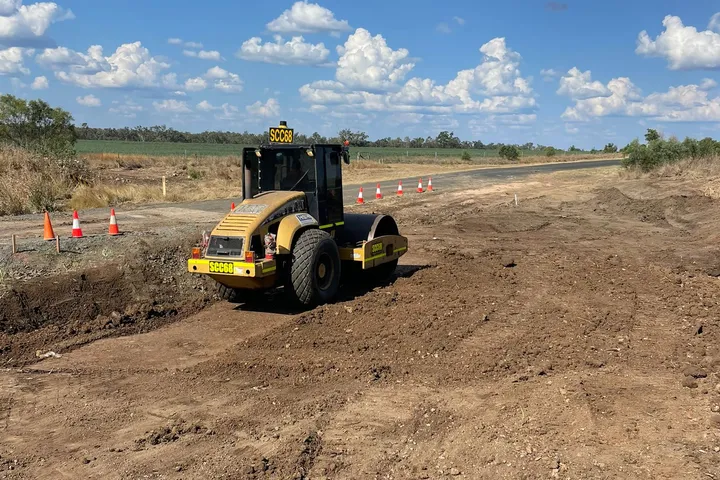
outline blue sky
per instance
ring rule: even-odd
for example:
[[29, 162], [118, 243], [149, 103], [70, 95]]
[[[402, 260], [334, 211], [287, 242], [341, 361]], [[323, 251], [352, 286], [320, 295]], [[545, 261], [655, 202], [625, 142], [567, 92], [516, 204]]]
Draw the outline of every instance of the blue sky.
[[363, 2], [320, 0], [265, 2], [215, 1], [200, 3], [181, 0], [111, 1], [64, 0], [36, 3], [29, 0], [0, 0], [0, 91], [28, 98], [40, 98], [70, 111], [77, 122], [106, 127], [164, 124], [182, 130], [261, 131], [283, 119], [300, 132], [331, 135], [343, 128], [366, 131], [372, 138], [436, 135], [441, 130], [453, 130], [461, 139], [592, 148], [612, 142], [622, 146], [651, 127], [674, 136], [717, 137], [720, 130], [720, 90], [717, 85], [720, 63], [720, 4], [708, 0], [680, 1], [511, 1], [507, 2], [367, 0]]

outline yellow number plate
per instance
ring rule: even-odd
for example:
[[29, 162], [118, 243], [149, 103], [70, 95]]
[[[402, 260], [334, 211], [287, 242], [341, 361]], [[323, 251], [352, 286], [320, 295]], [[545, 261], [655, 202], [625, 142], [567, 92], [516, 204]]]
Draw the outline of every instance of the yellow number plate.
[[218, 262], [210, 261], [208, 265], [210, 273], [233, 274], [234, 272], [234, 264], [226, 262]]
[[377, 254], [382, 252], [383, 250], [383, 245], [382, 243], [378, 243], [373, 245], [372, 244], [371, 250], [372, 254]]
[[269, 130], [269, 141], [272, 143], [283, 143], [288, 144], [293, 143], [294, 137], [294, 130], [289, 128], [285, 128], [271, 127]]

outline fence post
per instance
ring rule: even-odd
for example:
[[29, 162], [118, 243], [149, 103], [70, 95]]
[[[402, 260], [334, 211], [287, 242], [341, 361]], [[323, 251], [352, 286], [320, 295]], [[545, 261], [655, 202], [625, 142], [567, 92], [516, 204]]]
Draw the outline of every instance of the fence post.
[[16, 238], [15, 234], [12, 234], [11, 236], [12, 254], [13, 254], [17, 253], [17, 249]]
[[162, 185], [163, 195], [165, 198], [166, 194], [166, 177], [164, 174], [162, 177]]

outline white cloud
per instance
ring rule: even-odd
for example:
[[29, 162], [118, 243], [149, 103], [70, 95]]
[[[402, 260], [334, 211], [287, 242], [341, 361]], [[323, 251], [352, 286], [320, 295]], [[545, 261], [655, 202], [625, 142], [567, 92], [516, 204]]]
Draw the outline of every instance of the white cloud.
[[228, 103], [225, 103], [219, 106], [214, 106], [206, 100], [203, 100], [196, 105], [196, 110], [204, 112], [219, 111], [213, 116], [219, 120], [235, 120], [238, 116], [239, 112], [238, 108]]
[[260, 101], [255, 102], [255, 103], [246, 107], [246, 111], [250, 114], [254, 116], [258, 116], [268, 118], [276, 117], [280, 115], [280, 109], [278, 101], [274, 98], [270, 98], [264, 104]]
[[618, 114], [621, 115], [626, 114], [629, 102], [637, 101], [641, 99], [639, 89], [626, 77], [611, 79], [606, 88], [612, 93], [608, 96], [578, 99], [573, 107], [568, 107], [561, 116], [564, 120], [571, 121], [586, 121], [593, 117], [599, 117]]
[[256, 61], [274, 64], [287, 65], [317, 65], [325, 62], [330, 52], [323, 43], [313, 44], [305, 42], [303, 36], [296, 36], [285, 43], [280, 35], [274, 36], [275, 42], [267, 42], [263, 44], [260, 37], [254, 37], [244, 42], [236, 54], [237, 57], [249, 61]]
[[682, 21], [679, 17], [669, 15], [664, 18], [663, 23], [665, 30], [653, 41], [644, 29], [638, 36], [635, 53], [650, 57], [661, 57], [667, 60], [669, 69], [674, 70], [703, 69], [715, 69], [720, 68], [720, 34], [712, 30], [717, 29], [717, 18], [714, 16], [710, 23], [711, 30], [698, 31], [695, 27], [683, 25]]
[[223, 111], [215, 115], [215, 118], [221, 120], [232, 120], [236, 119], [239, 112], [238, 108], [227, 103], [225, 103], [218, 108]]
[[436, 26], [436, 30], [441, 33], [447, 34], [452, 33], [452, 31], [448, 24], [445, 22], [441, 22]]
[[481, 87], [482, 94], [491, 95], [530, 94], [529, 81], [520, 76], [519, 65], [522, 56], [508, 48], [504, 37], [492, 39], [480, 48], [480, 52], [484, 54], [483, 62], [475, 69], [474, 76], [475, 83]]
[[52, 23], [76, 18], [71, 10], [65, 10], [53, 2], [41, 2], [23, 6], [21, 1], [3, 0], [0, 5], [0, 45], [15, 46], [24, 44], [29, 40], [38, 40], [43, 38], [47, 30]]
[[203, 43], [188, 41], [186, 42], [179, 38], [175, 37], [176, 38], [169, 38], [167, 43], [173, 45], [183, 46], [188, 49], [199, 49], [203, 48]]
[[102, 104], [100, 99], [91, 94], [82, 97], [78, 96], [76, 100], [78, 104], [89, 107], [100, 107]]
[[152, 104], [156, 111], [163, 113], [188, 113], [192, 111], [188, 106], [186, 102], [173, 99], [158, 101], [154, 101]]
[[214, 84], [214, 88], [225, 93], [238, 93], [242, 91], [243, 87], [242, 82], [236, 74], [232, 74], [232, 76], [227, 79], [217, 80]]
[[373, 37], [366, 29], [358, 28], [354, 33], [350, 35], [344, 45], [336, 47], [340, 56], [336, 73], [336, 79], [348, 87], [368, 91], [393, 89], [415, 65], [406, 60], [410, 52], [403, 48], [394, 50], [388, 46], [384, 38], [379, 33]]
[[200, 50], [197, 55], [198, 58], [204, 60], [211, 60], [220, 61], [222, 58], [219, 52], [220, 51], [210, 51]]
[[541, 69], [540, 71], [540, 75], [542, 76], [544, 80], [548, 82], [552, 81], [556, 78], [561, 76], [561, 73], [553, 69]]
[[164, 88], [173, 90], [182, 88], [182, 86], [178, 84], [177, 79], [177, 73], [169, 73], [164, 75], [160, 79], [160, 83]]
[[25, 49], [18, 47], [11, 47], [0, 51], [0, 75], [7, 75], [11, 76], [16, 75], [29, 75], [30, 71], [24, 64], [24, 57], [34, 54], [34, 51]]
[[93, 45], [88, 49], [87, 54], [76, 52], [65, 47], [61, 47], [45, 49], [41, 54], [37, 55], [35, 59], [38, 64], [46, 68], [57, 70], [68, 68], [73, 72], [91, 74], [112, 69], [107, 60], [103, 55], [102, 47], [98, 45]]
[[35, 78], [33, 82], [31, 84], [31, 89], [36, 90], [40, 90], [49, 88], [49, 84], [48, 79], [44, 76], [40, 76]]
[[[144, 108], [142, 106], [138, 105], [132, 101], [129, 100], [122, 104], [115, 107], [111, 107], [108, 111], [111, 113], [119, 115], [128, 118], [135, 118], [138, 112], [144, 111]], [[113, 104], [117, 104], [120, 102], [114, 101]]]
[[7, 17], [13, 15], [18, 9], [22, 3], [22, 0], [0, 0], [0, 16]]
[[672, 87], [665, 93], [654, 93], [646, 97], [643, 102], [630, 105], [627, 114], [634, 116], [648, 116], [657, 121], [664, 121], [671, 122], [675, 121], [694, 122], [702, 121], [715, 122], [720, 122], [720, 97], [709, 98], [708, 92], [698, 85], [681, 85], [683, 86]]
[[305, 0], [295, 2], [290, 9], [286, 10], [277, 18], [273, 20], [266, 25], [269, 31], [281, 33], [306, 33], [329, 32], [338, 33], [352, 29], [346, 20], [336, 20], [332, 11], [317, 4]]
[[708, 78], [705, 78], [701, 81], [700, 88], [704, 90], [709, 90], [714, 88], [718, 85], [716, 81], [712, 79]]
[[642, 97], [638, 88], [628, 78], [622, 77], [613, 79], [609, 82], [606, 88], [611, 92], [610, 96], [576, 99], [575, 105], [567, 108], [561, 116], [566, 122], [584, 122], [597, 118], [611, 115], [635, 117], [646, 117], [655, 121], [666, 122], [720, 122], [720, 97], [710, 98], [709, 91], [716, 87], [717, 83], [711, 79], [703, 79], [699, 85], [683, 85], [671, 87], [665, 92], [656, 92]]
[[243, 90], [243, 83], [239, 76], [239, 75], [229, 72], [218, 66], [216, 66], [209, 69], [204, 76], [205, 79], [214, 82], [212, 87], [225, 93], [237, 93]]
[[187, 79], [184, 85], [185, 86], [185, 90], [190, 91], [199, 91], [203, 90], [207, 88], [207, 81], [200, 77], [196, 77], [198, 78], [193, 78]]
[[183, 50], [183, 52], [182, 52], [184, 56], [195, 58], [198, 56], [198, 53], [192, 50]]
[[208, 112], [213, 110], [217, 108], [215, 107], [206, 100], [204, 100], [202, 101], [196, 105], [196, 109], [201, 111]]
[[720, 33], [720, 12], [716, 13], [712, 16], [708, 25], [708, 30], [709, 30]]
[[[366, 30], [358, 29], [339, 50], [342, 55], [336, 71], [336, 80], [323, 80], [304, 85], [300, 89], [301, 98], [306, 102], [315, 105], [348, 105], [370, 111], [383, 111], [445, 114], [452, 113], [518, 113], [536, 108], [536, 103], [529, 80], [522, 77], [519, 70], [520, 55], [506, 46], [504, 38], [494, 38], [479, 49], [483, 56], [481, 63], [474, 69], [460, 71], [453, 80], [444, 85], [435, 83], [432, 79], [412, 78], [403, 84], [399, 83], [412, 67], [413, 63], [402, 63], [409, 54], [406, 49], [392, 50], [380, 35], [373, 37]], [[474, 98], [477, 94], [486, 96], [482, 99]]]
[[[113, 54], [107, 57], [103, 57], [101, 46], [93, 46], [88, 51], [88, 55], [74, 56], [72, 51], [68, 70], [57, 71], [55, 75], [60, 81], [85, 88], [146, 88], [157, 87], [161, 85], [160, 76], [163, 70], [169, 69], [170, 65], [151, 56], [150, 51], [138, 42], [120, 45]], [[162, 86], [169, 86], [164, 80]]]
[[206, 73], [205, 78], [212, 80], [223, 79], [228, 77], [230, 73], [218, 66], [216, 66], [209, 69]]
[[[448, 34], [452, 33], [452, 29], [448, 22], [440, 22], [436, 27], [437, 31], [444, 34]], [[465, 24], [465, 20], [462, 18], [454, 15], [453, 20], [456, 24], [461, 26]]]
[[568, 96], [573, 99], [581, 99], [599, 97], [606, 97], [612, 94], [600, 81], [591, 81], [591, 70], [582, 72], [577, 68], [573, 66], [560, 80], [560, 86], [556, 93], [560, 95]]

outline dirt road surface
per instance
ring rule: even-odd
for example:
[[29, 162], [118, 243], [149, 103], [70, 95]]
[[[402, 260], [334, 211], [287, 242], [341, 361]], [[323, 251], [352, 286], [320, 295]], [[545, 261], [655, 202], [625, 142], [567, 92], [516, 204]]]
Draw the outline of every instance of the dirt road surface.
[[[162, 225], [154, 235], [125, 237], [104, 260], [98, 255], [82, 274], [75, 263], [62, 275], [36, 276], [14, 286], [0, 297], [0, 314], [2, 365], [0, 376], [0, 478], [162, 478], [433, 479], [437, 478], [720, 479], [720, 275], [718, 199], [702, 194], [698, 184], [668, 180], [620, 179], [614, 169], [536, 175], [504, 183], [461, 183], [458, 188], [349, 208], [392, 213], [410, 240], [410, 250], [390, 283], [368, 290], [345, 286], [339, 302], [302, 313], [287, 311], [277, 295], [245, 305], [208, 300], [207, 284], [183, 274], [184, 243], [177, 250]], [[200, 225], [171, 233], [189, 244]], [[60, 358], [35, 359], [34, 350], [58, 352]], [[40, 270], [54, 269], [63, 263], [50, 255]], [[25, 254], [28, 265], [40, 255], [36, 251]]]

